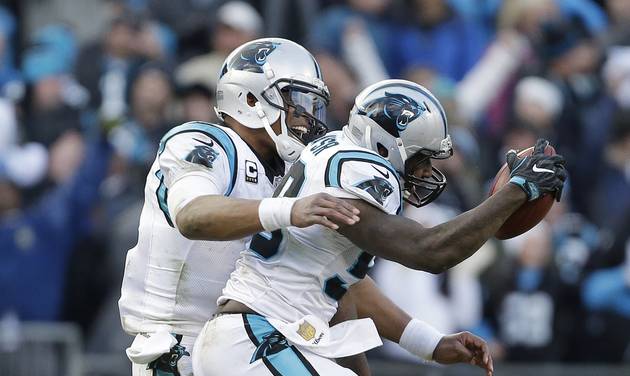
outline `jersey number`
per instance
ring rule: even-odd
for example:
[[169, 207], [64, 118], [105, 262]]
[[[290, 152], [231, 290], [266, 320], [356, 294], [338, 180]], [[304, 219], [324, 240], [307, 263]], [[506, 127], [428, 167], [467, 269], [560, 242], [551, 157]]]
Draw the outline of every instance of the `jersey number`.
[[[338, 274], [324, 281], [324, 291], [328, 296], [337, 301], [341, 299], [347, 291], [349, 285]], [[351, 275], [358, 279], [363, 279], [367, 273], [370, 267], [370, 264], [374, 257], [366, 252], [362, 252], [352, 266], [347, 270]]]
[[[253, 236], [249, 249], [264, 258], [267, 259], [277, 254], [281, 242], [283, 238], [281, 230], [276, 230], [272, 232], [262, 232]], [[290, 170], [281, 182], [274, 193], [273, 197], [296, 197], [300, 189], [304, 182], [304, 165], [300, 160], [292, 166]]]
[[304, 182], [305, 178], [304, 174], [305, 166], [302, 161], [296, 161], [291, 167], [289, 171], [280, 183], [274, 192], [273, 197], [297, 197]]
[[335, 136], [326, 136], [314, 142], [312, 146], [311, 147], [311, 151], [315, 156], [322, 152], [324, 150], [331, 147], [339, 144]]
[[[281, 242], [283, 238], [281, 230], [276, 230], [272, 232], [262, 232], [253, 236], [249, 249], [264, 258], [267, 259], [277, 254]], [[300, 189], [304, 182], [304, 165], [300, 160], [292, 166], [290, 170], [279, 185], [274, 193], [273, 197], [296, 197]]]
[[280, 230], [276, 230], [272, 232], [261, 232], [253, 236], [249, 249], [264, 258], [267, 259], [273, 256], [278, 252], [280, 244], [283, 238], [282, 231]]
[[[305, 178], [304, 174], [305, 166], [302, 161], [297, 161], [291, 168], [274, 192], [274, 197], [297, 197], [304, 182]], [[281, 229], [271, 232], [262, 232], [255, 235], [250, 244], [250, 250], [264, 258], [267, 259], [277, 254], [283, 237]], [[349, 285], [338, 274], [324, 281], [324, 292], [334, 300], [340, 300], [347, 291]], [[366, 252], [362, 252], [352, 267], [347, 270], [351, 275], [358, 279], [364, 278], [367, 273], [371, 261], [374, 257]], [[315, 155], [328, 148], [338, 144], [335, 137], [329, 136], [321, 139], [314, 143], [311, 150]]]

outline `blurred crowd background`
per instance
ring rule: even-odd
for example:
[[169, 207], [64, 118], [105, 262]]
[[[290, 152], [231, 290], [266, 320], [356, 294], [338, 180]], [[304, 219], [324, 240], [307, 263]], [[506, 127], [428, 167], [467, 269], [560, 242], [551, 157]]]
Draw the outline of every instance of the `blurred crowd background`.
[[[190, 120], [217, 121], [212, 109], [217, 74], [224, 58], [234, 47], [260, 36], [280, 36], [302, 43], [317, 57], [333, 99], [328, 110], [328, 128], [337, 129], [344, 125], [356, 94], [367, 85], [382, 79], [403, 77], [422, 84], [436, 94], [446, 108], [455, 152], [452, 158], [436, 163], [446, 174], [450, 184], [437, 202], [421, 209], [409, 208], [407, 215], [431, 227], [481, 203], [508, 149], [530, 147], [538, 137], [546, 137], [567, 160], [570, 177], [561, 202], [554, 205], [546, 220], [525, 235], [506, 241], [490, 241], [471, 259], [440, 275], [416, 272], [386, 261], [378, 261], [372, 275], [389, 296], [405, 309], [447, 333], [467, 329], [486, 338], [496, 359], [508, 362], [630, 362], [630, 0], [259, 0], [250, 2], [211, 0], [17, 0], [0, 2], [0, 289], [0, 353], [9, 353], [20, 347], [20, 328], [31, 322], [70, 322], [79, 326], [84, 352], [123, 355], [131, 340], [120, 328], [117, 305], [126, 252], [135, 244], [146, 176], [162, 135], [171, 127]], [[395, 346], [387, 345], [369, 356], [410, 363], [415, 360]]]

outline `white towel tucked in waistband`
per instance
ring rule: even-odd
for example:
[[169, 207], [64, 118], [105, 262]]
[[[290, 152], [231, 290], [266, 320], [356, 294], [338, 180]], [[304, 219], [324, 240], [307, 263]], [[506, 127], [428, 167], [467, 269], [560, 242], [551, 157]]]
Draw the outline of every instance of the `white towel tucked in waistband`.
[[297, 321], [289, 324], [277, 319], [267, 318], [268, 322], [284, 335], [288, 341], [299, 347], [302, 347], [316, 354], [329, 358], [339, 358], [354, 355], [382, 345], [382, 342], [373, 321], [369, 318], [345, 321], [332, 327], [315, 316], [308, 315]]
[[142, 333], [137, 335], [130, 347], [125, 350], [128, 357], [133, 363], [140, 364], [145, 364], [151, 362], [169, 351], [177, 342], [176, 338], [167, 331], [161, 331], [149, 334]]

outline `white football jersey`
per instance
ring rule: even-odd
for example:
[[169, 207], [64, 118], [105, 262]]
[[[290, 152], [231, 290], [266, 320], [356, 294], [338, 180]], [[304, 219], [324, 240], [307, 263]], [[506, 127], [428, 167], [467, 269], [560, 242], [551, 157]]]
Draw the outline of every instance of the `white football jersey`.
[[[272, 196], [274, 175], [267, 176], [265, 167], [246, 143], [230, 128], [199, 122], [190, 122], [171, 129], [162, 139], [157, 156], [148, 174], [145, 189], [145, 201], [140, 220], [138, 244], [128, 252], [119, 305], [122, 324], [125, 331], [131, 334], [156, 331], [165, 328], [171, 332], [195, 337], [216, 309], [216, 302], [242, 250], [246, 248], [251, 237], [233, 241], [192, 241], [180, 234], [171, 215], [174, 210], [168, 196], [171, 189], [185, 189], [186, 201], [180, 203], [180, 208], [195, 198], [204, 195], [216, 194], [239, 198], [260, 199]], [[285, 168], [284, 163], [275, 180], [279, 182]], [[194, 181], [202, 184], [189, 184]]]
[[[293, 227], [287, 229], [260, 233], [253, 237], [248, 251], [244, 252], [229, 280], [218, 303], [231, 299], [241, 302], [263, 316], [293, 322], [307, 315], [315, 315], [327, 323], [337, 311], [337, 302], [344, 294], [349, 286], [363, 278], [373, 263], [373, 256], [363, 251], [339, 233], [320, 225], [316, 225], [304, 229]], [[402, 195], [398, 176], [391, 164], [373, 151], [359, 147], [352, 143], [340, 132], [332, 132], [307, 146], [302, 153], [299, 161], [292, 166], [275, 193], [278, 197], [302, 197], [320, 192], [325, 192], [338, 197], [363, 200], [389, 214], [399, 214], [402, 207]]]

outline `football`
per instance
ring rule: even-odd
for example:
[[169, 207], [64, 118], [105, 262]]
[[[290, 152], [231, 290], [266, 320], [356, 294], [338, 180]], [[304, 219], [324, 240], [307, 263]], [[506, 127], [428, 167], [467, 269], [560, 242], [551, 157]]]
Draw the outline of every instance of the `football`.
[[[538, 199], [524, 203], [521, 207], [508, 218], [499, 230], [495, 233], [495, 237], [502, 240], [512, 238], [524, 233], [536, 225], [544, 218], [551, 208], [554, 202], [554, 197], [549, 194], [543, 194]], [[496, 175], [490, 189], [489, 196], [500, 190], [509, 180], [509, 170], [505, 162]], [[517, 153], [519, 157], [530, 155], [533, 151], [533, 146]], [[555, 155], [555, 149], [549, 144], [545, 149], [544, 153], [547, 155]]]

